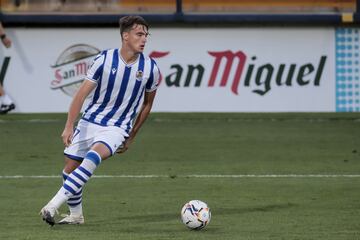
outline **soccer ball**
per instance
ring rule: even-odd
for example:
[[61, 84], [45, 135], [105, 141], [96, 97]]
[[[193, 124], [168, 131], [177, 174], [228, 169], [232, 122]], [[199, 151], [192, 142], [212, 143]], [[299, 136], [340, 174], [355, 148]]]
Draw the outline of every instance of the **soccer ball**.
[[209, 224], [211, 218], [211, 214], [210, 209], [205, 202], [203, 202], [199, 200], [192, 200], [190, 201], [184, 205], [181, 211], [181, 219], [184, 224], [190, 229], [199, 230], [203, 228]]

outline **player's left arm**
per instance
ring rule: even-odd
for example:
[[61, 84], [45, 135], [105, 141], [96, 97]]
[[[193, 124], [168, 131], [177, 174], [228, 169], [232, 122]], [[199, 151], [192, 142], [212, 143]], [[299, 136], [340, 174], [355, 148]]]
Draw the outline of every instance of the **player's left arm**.
[[122, 148], [121, 148], [116, 152], [121, 153], [122, 153], [126, 151], [138, 132], [150, 113], [155, 97], [156, 93], [156, 89], [155, 91], [147, 92], [145, 90], [144, 100], [140, 111], [137, 117], [134, 125], [131, 132], [130, 132], [129, 136], [124, 143]]

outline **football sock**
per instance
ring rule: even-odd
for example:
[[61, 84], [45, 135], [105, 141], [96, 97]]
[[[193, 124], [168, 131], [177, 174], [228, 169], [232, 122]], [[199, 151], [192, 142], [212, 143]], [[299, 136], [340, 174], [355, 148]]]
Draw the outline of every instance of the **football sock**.
[[97, 152], [90, 150], [86, 155], [83, 161], [79, 167], [74, 170], [71, 174], [69, 174], [63, 185], [57, 193], [49, 203], [49, 204], [57, 209], [66, 201], [80, 191], [87, 181], [89, 180], [96, 168], [101, 162], [101, 157]]
[[[67, 204], [69, 208], [70, 212], [70, 214], [77, 215], [82, 215], [82, 187], [79, 191], [67, 200]], [[63, 181], [65, 182], [69, 174], [64, 171], [63, 171], [62, 175], [63, 177]]]

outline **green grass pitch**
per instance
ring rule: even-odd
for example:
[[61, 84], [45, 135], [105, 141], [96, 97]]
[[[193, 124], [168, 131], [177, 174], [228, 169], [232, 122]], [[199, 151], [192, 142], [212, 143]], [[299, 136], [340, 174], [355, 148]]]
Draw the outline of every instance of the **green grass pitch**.
[[[83, 204], [86, 224], [79, 226], [58, 226], [50, 227], [43, 223], [38, 214], [40, 210], [59, 188], [62, 181], [60, 176], [63, 165], [63, 147], [60, 136], [66, 119], [66, 114], [11, 114], [0, 117], [0, 239], [23, 240], [62, 239], [93, 240], [97, 239], [150, 240], [187, 239], [242, 240], [274, 240], [317, 239], [332, 240], [360, 239], [360, 113], [288, 113], [258, 114], [162, 113], [153, 113], [140, 131], [135, 142], [125, 154], [115, 156], [103, 162], [94, 175], [119, 176], [124, 177], [92, 178], [85, 187]], [[208, 227], [200, 231], [189, 231], [180, 221], [180, 211], [183, 204], [191, 199], [199, 199], [208, 203], [212, 212], [212, 219]], [[59, 212], [67, 213], [65, 205]], [[153, 174], [152, 178], [140, 177]], [[59, 176], [42, 178], [38, 176]]]

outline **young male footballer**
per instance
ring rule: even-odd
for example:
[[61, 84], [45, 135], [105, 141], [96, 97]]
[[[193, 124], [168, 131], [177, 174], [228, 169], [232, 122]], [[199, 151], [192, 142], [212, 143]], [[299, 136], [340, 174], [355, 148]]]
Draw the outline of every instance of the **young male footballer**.
[[[14, 109], [15, 109], [15, 105], [13, 100], [5, 91], [3, 86], [1, 82], [0, 83], [0, 114], [5, 114]], [[10, 48], [12, 44], [12, 42], [9, 37], [5, 34], [5, 31], [3, 26], [1, 22], [0, 23], [0, 38], [2, 43], [6, 48]]]
[[[72, 101], [65, 126], [61, 136], [65, 146], [65, 166], [63, 170], [63, 184], [60, 189], [50, 201], [41, 209], [40, 214], [43, 220], [52, 226], [55, 224], [55, 215], [60, 206], [66, 202], [70, 209], [70, 214], [57, 223], [62, 224], [84, 224], [84, 218], [82, 208], [82, 189], [101, 162], [115, 154], [125, 152], [128, 148], [148, 116], [152, 107], [159, 81], [160, 73], [155, 61], [143, 54], [147, 39], [149, 26], [141, 16], [127, 16], [120, 19], [120, 31], [122, 44], [120, 49], [112, 49], [104, 51], [96, 57], [88, 71], [85, 79]], [[92, 92], [93, 97], [75, 128], [74, 124], [80, 112], [85, 99]]]

